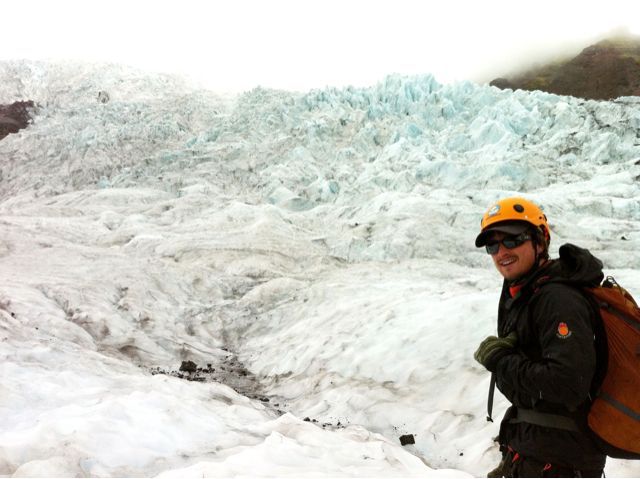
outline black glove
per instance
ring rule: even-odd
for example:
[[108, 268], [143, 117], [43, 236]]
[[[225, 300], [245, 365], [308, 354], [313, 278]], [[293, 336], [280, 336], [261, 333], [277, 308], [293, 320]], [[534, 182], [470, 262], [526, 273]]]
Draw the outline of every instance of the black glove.
[[499, 360], [505, 356], [514, 353], [517, 342], [517, 336], [514, 331], [507, 336], [503, 338], [492, 336], [487, 337], [480, 345], [474, 354], [474, 358], [488, 370], [492, 372], [495, 372]]

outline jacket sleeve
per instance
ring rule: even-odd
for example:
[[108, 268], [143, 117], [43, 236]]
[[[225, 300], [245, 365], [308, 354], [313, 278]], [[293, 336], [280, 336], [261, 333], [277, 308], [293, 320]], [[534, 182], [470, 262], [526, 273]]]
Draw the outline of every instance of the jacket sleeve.
[[514, 397], [509, 399], [517, 406], [533, 408], [541, 401], [572, 409], [583, 403], [588, 397], [596, 366], [596, 356], [592, 318], [594, 313], [587, 299], [577, 289], [562, 285], [554, 284], [542, 288], [531, 303], [532, 322], [534, 338], [521, 338], [526, 341], [538, 341], [541, 353], [541, 357], [534, 360], [521, 353], [509, 355], [499, 361], [496, 370], [497, 382], [501, 390], [512, 391]]

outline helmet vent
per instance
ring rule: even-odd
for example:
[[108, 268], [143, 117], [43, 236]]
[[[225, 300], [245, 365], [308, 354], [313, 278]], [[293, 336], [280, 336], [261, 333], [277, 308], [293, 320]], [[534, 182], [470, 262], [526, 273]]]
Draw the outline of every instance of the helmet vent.
[[525, 209], [522, 205], [518, 204], [515, 204], [513, 207], [515, 211], [519, 213], [523, 213]]

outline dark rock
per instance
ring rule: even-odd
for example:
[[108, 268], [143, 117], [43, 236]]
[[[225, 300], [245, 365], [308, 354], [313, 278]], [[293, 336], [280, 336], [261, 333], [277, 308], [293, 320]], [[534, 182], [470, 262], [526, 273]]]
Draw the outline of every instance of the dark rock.
[[490, 82], [490, 86], [493, 86], [502, 89], [514, 89], [513, 86], [510, 81], [505, 78], [496, 78]]
[[105, 104], [109, 102], [110, 98], [109, 94], [105, 91], [99, 91], [98, 94], [97, 99], [99, 103]]
[[410, 444], [415, 444], [414, 434], [406, 434], [408, 435], [403, 435], [399, 437], [400, 442], [402, 446], [404, 446]]
[[0, 105], [0, 140], [12, 133], [17, 133], [19, 130], [27, 127], [32, 118], [32, 111], [35, 107], [34, 101], [18, 101], [8, 105]]
[[192, 361], [182, 361], [179, 371], [182, 371], [191, 373], [196, 372], [197, 368], [197, 364]]
[[305, 417], [303, 421], [308, 422], [312, 421], [311, 420], [309, 417]]

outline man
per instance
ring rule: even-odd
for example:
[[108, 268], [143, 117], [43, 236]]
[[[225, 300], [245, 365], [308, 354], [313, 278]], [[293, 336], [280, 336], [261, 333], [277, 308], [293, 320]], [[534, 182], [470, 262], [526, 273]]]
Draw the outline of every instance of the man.
[[597, 286], [603, 278], [601, 262], [586, 250], [567, 244], [561, 247], [559, 259], [549, 260], [550, 232], [546, 217], [537, 205], [526, 199], [514, 197], [500, 200], [487, 211], [481, 220], [481, 231], [475, 242], [477, 247], [485, 247], [495, 266], [504, 279], [498, 314], [498, 337], [490, 336], [482, 342], [474, 356], [492, 375], [492, 380], [512, 405], [507, 411], [500, 426], [499, 441], [503, 457], [500, 465], [487, 477], [602, 477], [606, 458], [593, 443], [586, 421], [591, 395], [603, 372], [596, 365], [596, 351], [600, 346], [595, 342], [596, 314], [594, 307], [578, 288], [585, 286]]

